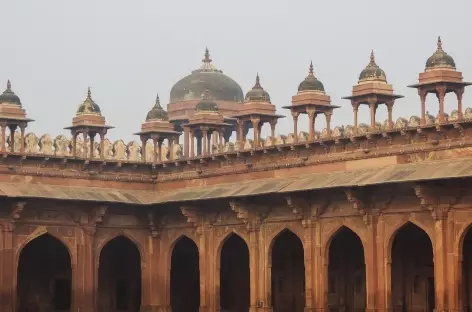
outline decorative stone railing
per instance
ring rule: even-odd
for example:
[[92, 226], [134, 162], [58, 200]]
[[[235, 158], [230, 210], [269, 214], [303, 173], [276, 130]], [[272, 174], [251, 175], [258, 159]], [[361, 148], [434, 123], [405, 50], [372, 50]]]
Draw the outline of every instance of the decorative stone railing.
[[[49, 134], [45, 134], [39, 137], [34, 133], [28, 133], [25, 137], [25, 153], [32, 155], [47, 155], [63, 157], [66, 156], [71, 156], [71, 141], [62, 134], [53, 139]], [[126, 143], [122, 140], [118, 140], [112, 143], [109, 139], [105, 139], [104, 150], [105, 160], [126, 161], [134, 162], [142, 160], [141, 146], [135, 141]], [[369, 125], [360, 123], [356, 134], [352, 125], [335, 127], [331, 132], [331, 137], [338, 138], [364, 134], [370, 131]], [[279, 135], [274, 138], [268, 137], [261, 141], [261, 147], [267, 147], [278, 145], [292, 144], [294, 141], [294, 134], [290, 133], [287, 135]], [[412, 116], [408, 120], [402, 117], [398, 118], [394, 125], [394, 129], [400, 129], [420, 126], [420, 118], [416, 116]], [[226, 142], [222, 152], [232, 152], [239, 151], [241, 144], [238, 142]], [[146, 148], [146, 162], [153, 162], [154, 158], [154, 149], [152, 141], [148, 141]], [[77, 157], [85, 158], [84, 141], [79, 135], [77, 142]], [[183, 157], [183, 147], [179, 144], [174, 144], [174, 148], [172, 152], [174, 161]], [[20, 132], [15, 132], [14, 140], [15, 152], [20, 152]], [[446, 115], [446, 122], [450, 122], [458, 120], [458, 110], [453, 110], [450, 115]], [[163, 161], [169, 160], [169, 151], [167, 146], [163, 144], [161, 152]], [[95, 159], [100, 159], [100, 145], [97, 141], [94, 145], [93, 155]], [[324, 129], [320, 132], [315, 132], [315, 139], [322, 139], [328, 137], [327, 129]], [[308, 133], [301, 130], [298, 134], [298, 142], [308, 141]], [[254, 142], [248, 138], [243, 145], [243, 150], [249, 150], [254, 148]], [[433, 116], [427, 113], [426, 118], [426, 124], [433, 125], [437, 123], [437, 119]], [[382, 123], [377, 123], [376, 131], [386, 131], [388, 125], [387, 120]], [[463, 119], [472, 119], [472, 108], [467, 108], [463, 115]], [[211, 150], [213, 155], [220, 152], [218, 146], [214, 145]], [[7, 148], [10, 144], [10, 135], [6, 142]]]

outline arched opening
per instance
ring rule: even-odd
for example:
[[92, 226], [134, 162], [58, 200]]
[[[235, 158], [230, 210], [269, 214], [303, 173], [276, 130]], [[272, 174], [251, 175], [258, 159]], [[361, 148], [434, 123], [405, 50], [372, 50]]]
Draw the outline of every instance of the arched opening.
[[366, 278], [364, 252], [362, 242], [356, 233], [346, 227], [342, 227], [334, 236], [329, 246], [328, 284], [328, 305], [332, 311], [365, 311], [366, 305]]
[[66, 246], [60, 241], [47, 233], [29, 242], [23, 249], [20, 254], [19, 259], [17, 281], [17, 293], [18, 311], [22, 312], [31, 311], [68, 311], [71, 309], [72, 287], [72, 274], [70, 254]]
[[272, 266], [271, 271], [272, 281], [272, 305], [275, 311], [285, 311], [300, 312], [304, 311], [305, 303], [305, 278], [304, 255], [303, 245], [299, 238], [291, 231], [285, 230], [276, 237], [272, 249]]
[[420, 311], [433, 311], [435, 307], [434, 272], [433, 255], [433, 250], [431, 241], [427, 233], [417, 226], [409, 222], [396, 232], [396, 234], [393, 241], [391, 255], [392, 262], [391, 267], [392, 309], [399, 312]]
[[221, 250], [220, 267], [220, 305], [222, 311], [235, 312], [247, 312], [250, 304], [250, 279], [249, 256], [249, 251], [246, 242], [240, 237], [238, 235], [232, 234], [225, 242]]
[[136, 245], [126, 237], [122, 236], [118, 236], [107, 243], [103, 248], [100, 254], [98, 276], [98, 303], [99, 311], [139, 311], [141, 304], [141, 260], [140, 253]]
[[171, 306], [173, 312], [198, 312], [200, 304], [200, 283], [199, 260], [199, 253], [198, 248], [192, 240], [185, 236], [184, 236], [175, 244], [171, 258], [170, 284]]
[[472, 307], [472, 231], [469, 227], [463, 241], [462, 250], [463, 259], [462, 266], [462, 279], [461, 300], [463, 308], [463, 311], [470, 311]]

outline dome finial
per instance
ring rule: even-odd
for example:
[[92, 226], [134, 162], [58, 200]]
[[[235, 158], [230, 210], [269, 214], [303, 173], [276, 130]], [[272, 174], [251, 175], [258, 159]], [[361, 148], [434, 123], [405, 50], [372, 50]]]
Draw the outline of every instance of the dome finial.
[[315, 76], [314, 75], [314, 67], [312, 61], [310, 61], [309, 71], [309, 75]]
[[90, 86], [88, 86], [87, 97], [87, 98], [91, 99], [91, 90]]
[[438, 36], [437, 46], [437, 50], [440, 51], [442, 51], [442, 41], [440, 36]]
[[9, 79], [7, 81], [7, 90], [10, 91], [11, 91], [11, 83]]
[[162, 108], [160, 104], [160, 101], [158, 93], [156, 96], [156, 100], [155, 105], [154, 107], [157, 108]]
[[370, 56], [370, 64], [368, 65], [376, 65], [374, 51], [372, 48]]
[[256, 75], [256, 81], [254, 86], [253, 89], [262, 89], [261, 85], [260, 84], [260, 78], [258, 72]]
[[202, 61], [205, 63], [210, 63], [212, 62], [212, 58], [211, 60], [210, 55], [208, 47], [206, 47], [205, 50], [204, 59]]

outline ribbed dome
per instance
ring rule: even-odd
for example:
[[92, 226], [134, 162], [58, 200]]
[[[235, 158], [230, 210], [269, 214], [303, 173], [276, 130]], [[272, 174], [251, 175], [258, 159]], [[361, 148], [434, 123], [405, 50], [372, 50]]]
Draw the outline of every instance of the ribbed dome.
[[94, 102], [91, 96], [91, 91], [89, 86], [87, 96], [83, 103], [80, 105], [76, 113], [76, 115], [89, 114], [94, 114], [101, 115], [101, 111], [99, 106]]
[[443, 68], [456, 69], [456, 67], [454, 59], [445, 52], [442, 48], [442, 42], [440, 37], [438, 37], [437, 48], [436, 52], [430, 57], [428, 59], [426, 63], [426, 67], [425, 71], [427, 71], [436, 68]]
[[0, 104], [2, 103], [15, 104], [20, 106], [21, 108], [21, 101], [19, 97], [11, 90], [11, 83], [9, 79], [7, 82], [7, 87], [5, 91], [0, 95]]
[[202, 61], [203, 63], [201, 67], [179, 81], [172, 87], [170, 94], [170, 103], [191, 100], [201, 100], [201, 95], [207, 89], [211, 92], [212, 98], [216, 101], [229, 101], [242, 102], [244, 98], [244, 95], [242, 90], [238, 83], [229, 77], [223, 74], [224, 73], [211, 64], [212, 61], [210, 57], [208, 49], [206, 49], [204, 58]]
[[311, 92], [309, 91], [316, 92], [325, 93], [324, 84], [323, 86], [322, 82], [317, 79], [314, 74], [314, 70], [312, 62], [310, 64], [309, 71], [309, 75], [300, 83], [298, 88], [298, 92]]
[[168, 112], [167, 112], [161, 107], [160, 102], [159, 96], [157, 94], [156, 101], [156, 102], [152, 109], [148, 112], [146, 119], [146, 121], [154, 120], [167, 121], [169, 120]]
[[374, 53], [372, 50], [369, 63], [364, 70], [360, 73], [359, 78], [359, 83], [369, 81], [374, 81], [387, 82], [386, 75], [384, 71], [376, 64], [375, 59]]
[[210, 97], [210, 92], [207, 88], [201, 97], [201, 101], [196, 105], [195, 110], [197, 113], [202, 112], [218, 112], [219, 110], [218, 106]]
[[260, 79], [258, 73], [256, 76], [256, 82], [252, 89], [247, 93], [245, 97], [245, 101], [252, 102], [266, 102], [270, 103], [270, 95], [264, 90], [260, 84]]

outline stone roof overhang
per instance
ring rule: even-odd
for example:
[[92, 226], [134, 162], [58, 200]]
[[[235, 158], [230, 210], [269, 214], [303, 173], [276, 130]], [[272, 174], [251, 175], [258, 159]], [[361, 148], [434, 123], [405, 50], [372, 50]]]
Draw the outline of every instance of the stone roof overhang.
[[472, 156], [463, 158], [442, 160], [438, 161], [428, 161], [417, 163], [401, 164], [352, 170], [313, 173], [304, 175], [280, 178], [258, 179], [245, 182], [229, 183], [198, 187], [181, 188], [169, 191], [147, 191], [122, 189], [77, 187], [21, 182], [14, 183], [6, 182], [0, 182], [0, 197], [27, 199], [38, 198], [60, 200], [86, 201], [140, 205], [149, 205], [191, 202], [207, 200], [241, 198], [261, 195], [282, 194], [294, 192], [371, 186], [389, 184], [411, 183], [437, 180], [467, 178], [472, 177]]

